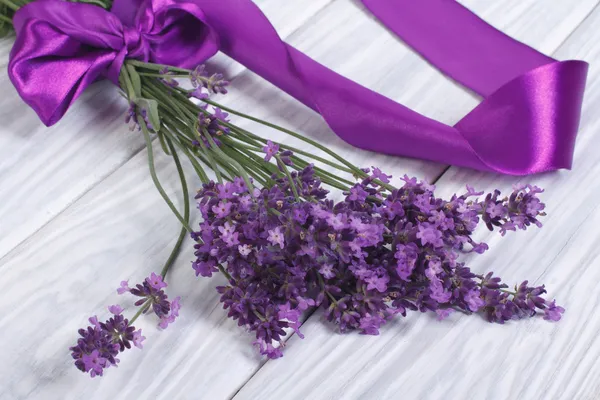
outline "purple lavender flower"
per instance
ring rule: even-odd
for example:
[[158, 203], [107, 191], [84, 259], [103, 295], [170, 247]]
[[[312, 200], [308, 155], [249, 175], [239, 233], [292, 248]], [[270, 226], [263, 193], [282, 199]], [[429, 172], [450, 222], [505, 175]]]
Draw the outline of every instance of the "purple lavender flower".
[[170, 314], [161, 317], [158, 327], [162, 329], [167, 329], [168, 325], [174, 322], [179, 315], [179, 311], [181, 307], [180, 302], [180, 297], [176, 297], [170, 304]]
[[443, 247], [442, 233], [433, 226], [427, 223], [425, 223], [418, 226], [418, 231], [416, 234], [417, 238], [421, 239], [421, 243], [425, 246], [425, 245], [430, 244], [435, 247]]
[[225, 222], [224, 226], [219, 227], [218, 229], [221, 234], [221, 239], [228, 247], [232, 247], [236, 246], [240, 243], [238, 238], [240, 233], [235, 231], [235, 226], [229, 222]]
[[444, 288], [440, 280], [436, 278], [432, 280], [429, 287], [430, 289], [430, 298], [441, 304], [448, 303], [451, 298], [452, 294]]
[[180, 85], [179, 84], [176, 80], [169, 76], [169, 75], [173, 75], [173, 74], [169, 69], [168, 67], [165, 67], [158, 72], [165, 77], [161, 79], [164, 84], [165, 84], [170, 87], [177, 87]]
[[507, 210], [502, 203], [494, 204], [493, 203], [488, 205], [486, 209], [486, 213], [493, 219], [494, 218], [502, 217], [506, 214]]
[[565, 310], [563, 307], [557, 306], [556, 307], [555, 300], [551, 301], [553, 302], [547, 302], [547, 309], [545, 309], [544, 319], [551, 321], [559, 321], [561, 318]]
[[237, 188], [236, 185], [231, 182], [227, 182], [222, 184], [217, 184], [218, 196], [221, 199], [230, 199], [234, 197]]
[[227, 94], [227, 89], [225, 88], [229, 85], [228, 81], [224, 80], [223, 75], [219, 73], [211, 74], [207, 73], [205, 65], [199, 65], [191, 72], [190, 78], [191, 82], [194, 87], [203, 87], [212, 92], [216, 94]]
[[290, 302], [286, 302], [286, 303], [279, 306], [278, 309], [278, 318], [281, 320], [286, 320], [294, 322], [298, 322], [300, 316], [300, 312], [296, 309], [292, 309]]
[[263, 147], [263, 151], [266, 155], [265, 154], [264, 160], [268, 162], [269, 160], [270, 162], [271, 158], [277, 154], [279, 150], [279, 146], [278, 144], [274, 144], [271, 140], [267, 141], [267, 145]]
[[350, 189], [348, 197], [348, 200], [352, 201], [363, 202], [365, 201], [368, 195], [368, 194], [361, 185], [355, 185], [354, 187]]
[[252, 253], [252, 248], [250, 245], [246, 244], [244, 245], [239, 245], [238, 248], [239, 253], [244, 257], [246, 257]]
[[371, 177], [374, 179], [378, 179], [384, 183], [389, 183], [392, 177], [391, 175], [387, 175], [380, 170], [379, 168], [373, 167], [372, 166], [372, 170]]
[[379, 335], [379, 328], [386, 322], [384, 318], [376, 314], [374, 315], [366, 314], [360, 319], [359, 328], [362, 334], [375, 335]]
[[154, 273], [151, 273], [150, 277], [146, 278], [146, 282], [153, 288], [157, 290], [159, 290], [167, 286], [167, 284], [163, 281], [162, 276], [158, 275]]
[[117, 305], [112, 305], [108, 307], [108, 311], [112, 314], [116, 315], [120, 315], [123, 311], [123, 309], [120, 305], [116, 304]]
[[397, 250], [395, 256], [397, 263], [396, 271], [399, 277], [403, 280], [408, 281], [409, 276], [411, 275], [415, 267], [418, 255], [418, 246], [414, 243], [409, 243], [405, 245], [401, 244], [397, 246]]
[[335, 273], [333, 269], [333, 265], [331, 264], [322, 264], [319, 269], [319, 273], [326, 279], [331, 279], [335, 277]]
[[211, 277], [213, 273], [218, 272], [217, 265], [215, 260], [210, 259], [206, 261], [199, 261], [193, 262], [193, 268], [196, 272], [196, 276]]
[[214, 117], [223, 122], [229, 122], [228, 118], [229, 114], [224, 112], [219, 108], [215, 108], [214, 111]]
[[121, 281], [120, 286], [117, 290], [117, 292], [120, 296], [121, 295], [127, 292], [131, 292], [129, 291], [131, 290], [128, 284], [128, 280], [123, 280], [125, 281]]
[[367, 290], [376, 290], [381, 293], [385, 293], [387, 289], [387, 285], [390, 280], [389, 276], [385, 273], [377, 273], [373, 272], [364, 280], [367, 284]]
[[133, 336], [132, 341], [134, 345], [135, 346], [141, 349], [143, 348], [143, 341], [147, 338], [143, 336], [142, 335], [142, 330], [140, 329], [134, 332], [133, 331]]
[[217, 204], [217, 205], [212, 207], [212, 211], [215, 213], [218, 218], [224, 218], [228, 216], [230, 214], [232, 205], [233, 204], [222, 201]]
[[[131, 294], [141, 298], [136, 301], [135, 305], [138, 306], [146, 305], [151, 307], [154, 312], [159, 318], [168, 315], [170, 308], [170, 303], [166, 294], [162, 289], [165, 286], [159, 285], [158, 286], [150, 284], [149, 280], [151, 281], [156, 274], [153, 273], [150, 277], [145, 280], [142, 284], [138, 284], [133, 288], [131, 290]], [[160, 282], [162, 282], [161, 278]]]
[[85, 370], [90, 372], [91, 377], [102, 376], [103, 370], [106, 366], [107, 359], [100, 357], [100, 354], [98, 350], [94, 350], [89, 354], [83, 354], [81, 358], [82, 363]]
[[279, 247], [283, 249], [284, 245], [284, 236], [282, 232], [281, 231], [280, 227], [275, 227], [277, 228], [268, 231], [269, 236], [267, 240], [274, 246], [278, 245]]
[[88, 320], [93, 327], [97, 328], [101, 328], [101, 327], [98, 320], [97, 316], [92, 316], [94, 317], [90, 317]]
[[438, 320], [442, 321], [443, 320], [449, 317], [455, 310], [448, 308], [442, 309], [444, 308], [440, 309], [437, 309], [436, 312], [437, 316], [438, 314]]
[[[190, 92], [189, 96], [195, 98], [199, 100], [205, 100], [209, 98], [209, 93], [204, 92], [205, 88], [201, 86], [195, 88], [192, 92]], [[208, 106], [206, 105], [206, 103], [204, 107]]]
[[130, 130], [132, 131], [136, 130], [140, 131], [141, 127], [138, 122], [137, 116], [140, 115], [144, 119], [145, 123], [149, 130], [155, 130], [150, 121], [148, 114], [148, 110], [142, 107], [138, 106], [135, 102], [131, 101], [125, 119], [125, 123], [130, 125]]
[[475, 312], [479, 311], [485, 304], [485, 301], [481, 298], [480, 291], [476, 289], [471, 289], [473, 290], [468, 291], [464, 298], [464, 300], [468, 307], [470, 311]]

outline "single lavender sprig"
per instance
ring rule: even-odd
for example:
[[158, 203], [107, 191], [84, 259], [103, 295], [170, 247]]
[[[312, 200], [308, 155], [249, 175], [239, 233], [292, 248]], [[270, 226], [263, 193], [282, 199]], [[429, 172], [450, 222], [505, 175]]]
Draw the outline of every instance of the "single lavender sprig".
[[223, 75], [219, 73], [210, 74], [206, 71], [206, 67], [204, 65], [200, 65], [193, 70], [190, 74], [190, 80], [195, 89], [192, 93], [199, 95], [198, 98], [205, 98], [202, 94], [201, 87], [215, 94], [227, 94], [227, 90], [226, 88], [230, 83], [226, 80], [225, 80]]
[[132, 325], [140, 315], [151, 309], [160, 319], [159, 328], [164, 329], [178, 317], [180, 306], [180, 297], [176, 297], [173, 301], [169, 302], [167, 296], [162, 289], [168, 285], [163, 280], [161, 275], [153, 273], [135, 288], [130, 288], [127, 281], [122, 281], [116, 292], [120, 295], [128, 293], [141, 298], [134, 304], [140, 309], [130, 321], [122, 315], [123, 309], [119, 304], [109, 306], [108, 309], [112, 316], [104, 322], [99, 322], [96, 316], [89, 318], [90, 326], [78, 331], [80, 336], [76, 345], [70, 348], [76, 367], [83, 372], [89, 373], [91, 377], [102, 376], [104, 370], [119, 363], [118, 354], [130, 349], [132, 344], [142, 350], [144, 338], [141, 329], [137, 329]]

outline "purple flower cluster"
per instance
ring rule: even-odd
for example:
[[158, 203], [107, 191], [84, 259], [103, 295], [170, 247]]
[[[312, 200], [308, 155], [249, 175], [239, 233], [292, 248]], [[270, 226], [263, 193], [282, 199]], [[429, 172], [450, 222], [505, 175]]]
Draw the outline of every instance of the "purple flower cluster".
[[[215, 108], [211, 114], [208, 110], [207, 104], [204, 108], [205, 112], [200, 112], [198, 116], [197, 131], [205, 147], [210, 148], [211, 144], [205, 134], [205, 132], [210, 135], [217, 146], [221, 146], [221, 143], [218, 138], [229, 133], [229, 128], [224, 124], [229, 122], [228, 118], [229, 114], [224, 112], [219, 108]], [[196, 146], [200, 146], [200, 141], [195, 141], [192, 143]]]
[[[509, 230], [524, 229], [533, 224], [540, 226], [538, 219], [544, 208], [537, 195], [541, 190], [532, 186], [517, 187], [508, 198], [501, 198], [499, 190], [485, 196], [469, 187], [465, 194], [446, 200], [434, 197], [434, 186], [404, 176], [402, 188], [386, 192], [380, 185], [392, 178], [375, 167], [369, 176], [349, 189], [344, 200], [334, 204], [316, 177], [312, 165], [291, 174], [291, 179], [274, 177], [276, 185], [250, 193], [239, 178], [234, 183], [205, 184], [196, 197], [204, 220], [192, 236], [197, 242], [193, 267], [197, 275], [209, 277], [220, 269], [228, 277], [229, 285], [217, 288], [229, 317], [256, 334], [256, 344], [261, 353], [271, 358], [280, 357], [285, 327], [298, 331], [302, 312], [312, 306], [322, 307], [328, 320], [337, 324], [342, 332], [356, 329], [365, 334], [377, 335], [381, 326], [397, 314], [405, 316], [408, 310], [436, 312], [441, 320], [455, 310], [484, 314], [490, 322], [503, 322], [543, 312], [546, 320], [559, 320], [564, 309], [542, 298], [544, 286], [530, 287], [526, 281], [512, 291], [491, 273], [484, 276], [475, 274], [458, 259], [463, 252], [483, 253], [489, 246], [474, 241], [471, 235], [482, 220], [489, 229], [499, 228], [502, 234]], [[265, 148], [267, 157], [274, 156], [279, 150], [270, 142]], [[302, 199], [298, 202], [291, 189], [291, 181]]]
[[131, 131], [137, 130], [140, 131], [141, 129], [137, 119], [137, 114], [141, 115], [145, 122], [149, 130], [154, 130], [154, 127], [150, 121], [148, 114], [148, 109], [138, 106], [135, 102], [131, 101], [126, 116], [125, 123], [128, 124]]
[[118, 294], [122, 294], [128, 292], [140, 299], [135, 302], [135, 306], [144, 306], [144, 313], [151, 309], [159, 319], [158, 327], [164, 329], [170, 324], [174, 322], [179, 315], [179, 311], [181, 306], [179, 296], [170, 301], [163, 289], [167, 287], [167, 283], [163, 281], [162, 276], [153, 273], [141, 283], [130, 289], [126, 280], [121, 283], [121, 287], [117, 289]]
[[170, 70], [168, 66], [165, 67], [159, 71], [160, 74], [164, 76], [161, 80], [164, 84], [170, 87], [174, 88], [179, 86], [179, 84], [176, 79], [170, 76], [176, 74]]
[[[227, 94], [227, 87], [230, 83], [224, 79], [223, 75], [220, 73], [209, 74], [204, 65], [200, 65], [194, 69], [190, 75], [190, 81], [195, 89], [192, 93], [192, 96], [199, 99], [206, 99], [211, 92], [215, 94]], [[204, 93], [205, 89], [208, 93]]]
[[81, 371], [90, 373], [91, 377], [99, 376], [103, 376], [103, 370], [112, 366], [116, 366], [119, 360], [116, 356], [126, 349], [131, 349], [131, 342], [137, 347], [142, 348], [142, 342], [146, 338], [142, 336], [142, 332], [130, 324], [128, 320], [122, 316], [120, 307], [110, 306], [109, 311], [114, 314], [106, 322], [99, 322], [96, 316], [89, 318], [90, 325], [85, 329], [79, 329], [80, 336], [76, 345], [70, 348], [72, 356], [75, 360], [75, 366]]
[[[76, 367], [83, 372], [88, 373], [93, 377], [103, 375], [103, 370], [112, 366], [116, 366], [119, 361], [117, 357], [119, 353], [131, 348], [131, 344], [141, 349], [144, 339], [141, 329], [137, 330], [128, 319], [122, 315], [123, 309], [119, 304], [107, 307], [112, 315], [106, 322], [99, 322], [96, 316], [89, 318], [90, 326], [78, 331], [80, 336], [76, 345], [70, 348]], [[117, 290], [118, 294], [130, 293], [135, 296], [140, 298], [134, 305], [141, 306], [140, 313], [144, 313], [151, 308], [160, 319], [159, 327], [164, 329], [178, 317], [180, 308], [180, 298], [178, 297], [169, 303], [167, 296], [162, 289], [167, 286], [160, 275], [153, 273], [141, 284], [137, 284], [134, 288], [130, 288], [127, 281], [122, 281], [120, 286]]]

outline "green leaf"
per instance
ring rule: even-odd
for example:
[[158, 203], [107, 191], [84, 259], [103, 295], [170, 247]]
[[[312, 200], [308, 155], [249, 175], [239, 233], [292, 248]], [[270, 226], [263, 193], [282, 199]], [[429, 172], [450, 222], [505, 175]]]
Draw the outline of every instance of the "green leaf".
[[133, 86], [134, 93], [137, 98], [141, 97], [141, 87], [142, 89], [141, 79], [134, 66], [130, 65], [131, 64], [126, 64], [127, 71], [131, 80], [131, 82]]
[[158, 110], [158, 101], [154, 100], [142, 98], [134, 99], [135, 104], [137, 105], [139, 110], [146, 110], [147, 117], [152, 126], [153, 131], [157, 132], [160, 128], [161, 124], [160, 116]]

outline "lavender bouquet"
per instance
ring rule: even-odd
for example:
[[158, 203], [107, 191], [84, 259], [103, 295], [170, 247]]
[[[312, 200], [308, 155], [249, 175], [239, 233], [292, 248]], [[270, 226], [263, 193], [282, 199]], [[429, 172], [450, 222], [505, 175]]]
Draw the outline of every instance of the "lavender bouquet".
[[[461, 253], [484, 253], [489, 246], [473, 241], [472, 234], [482, 222], [490, 230], [498, 229], [500, 234], [541, 224], [537, 218], [543, 216], [544, 205], [537, 196], [543, 190], [529, 185], [515, 188], [506, 198], [497, 190], [487, 195], [468, 186], [466, 192], [446, 200], [435, 197], [433, 185], [405, 176], [393, 186], [392, 177], [376, 167], [360, 168], [312, 139], [226, 107], [210, 99], [211, 94], [226, 94], [228, 84], [219, 73], [208, 73], [202, 65], [192, 70], [127, 60], [120, 72], [120, 87], [129, 105], [126, 122], [145, 137], [151, 177], [158, 190], [183, 227], [175, 247], [161, 272], [132, 287], [124, 280], [116, 292], [136, 297], [137, 312], [128, 320], [119, 304], [108, 307], [110, 317], [101, 323], [95, 315], [70, 350], [77, 368], [93, 377], [119, 362], [117, 356], [128, 348], [144, 346], [142, 332], [132, 325], [141, 314], [155, 313], [160, 329], [165, 329], [178, 318], [182, 298], [169, 299], [165, 292], [167, 274], [187, 234], [192, 238], [196, 251], [190, 272], [206, 278], [221, 272], [229, 283], [216, 288], [229, 317], [256, 336], [255, 345], [263, 356], [280, 358], [285, 336], [291, 330], [299, 335], [303, 315], [321, 306], [328, 321], [335, 323], [341, 332], [355, 330], [375, 336], [387, 321], [410, 311], [435, 312], [440, 320], [457, 311], [467, 314], [477, 313], [496, 323], [540, 314], [547, 320], [558, 321], [565, 309], [544, 298], [544, 286], [532, 287], [525, 281], [511, 288], [490, 272], [484, 275], [473, 273], [461, 260]], [[177, 209], [161, 186], [154, 167], [153, 146], [156, 141], [177, 166], [185, 199], [183, 211]], [[259, 123], [304, 142], [303, 150], [256, 135], [229, 121], [230, 114]], [[186, 156], [203, 185], [195, 197], [203, 219], [199, 227], [191, 228], [188, 187], [179, 156]], [[27, 0], [0, 0], [0, 30], [10, 27], [12, 14]], [[109, 0], [90, 0], [94, 4], [109, 9]], [[209, 179], [206, 168], [212, 170], [217, 181]]]

